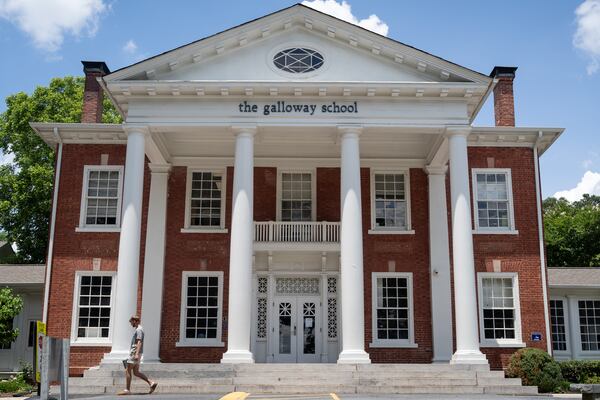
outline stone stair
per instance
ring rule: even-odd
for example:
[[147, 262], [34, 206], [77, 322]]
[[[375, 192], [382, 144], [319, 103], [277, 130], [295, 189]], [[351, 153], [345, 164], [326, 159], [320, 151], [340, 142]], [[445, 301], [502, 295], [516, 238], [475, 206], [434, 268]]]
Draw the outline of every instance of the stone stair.
[[[477, 394], [529, 395], [537, 393], [537, 387], [522, 386], [519, 379], [506, 379], [502, 371], [491, 371], [487, 365], [411, 364], [361, 364], [357, 365], [319, 364], [176, 364], [144, 363], [141, 370], [152, 379], [159, 382], [157, 393], [181, 394], [204, 393], [222, 394], [235, 391], [266, 394], [315, 394], [322, 393], [355, 394]], [[70, 394], [79, 395], [111, 394], [125, 388], [124, 370], [118, 364], [104, 364], [85, 371], [82, 378], [70, 378], [69, 387]], [[133, 393], [146, 393], [149, 386], [134, 376], [132, 387]]]

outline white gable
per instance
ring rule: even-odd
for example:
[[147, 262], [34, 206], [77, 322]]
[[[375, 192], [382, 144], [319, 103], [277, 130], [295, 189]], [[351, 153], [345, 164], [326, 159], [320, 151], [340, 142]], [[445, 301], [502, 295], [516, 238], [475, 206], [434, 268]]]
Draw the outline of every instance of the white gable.
[[[372, 53], [344, 44], [300, 28], [278, 33], [261, 41], [212, 58], [202, 62], [189, 64], [181, 68], [156, 74], [155, 80], [210, 80], [225, 81], [229, 80], [268, 81], [331, 81], [344, 82], [355, 81], [359, 82], [368, 81], [423, 82], [439, 81], [439, 75], [437, 78], [413, 68], [381, 58], [375, 57]], [[318, 51], [324, 58], [324, 65], [316, 71], [305, 75], [285, 73], [276, 68], [273, 62], [274, 55], [280, 51], [293, 47], [304, 47]]]

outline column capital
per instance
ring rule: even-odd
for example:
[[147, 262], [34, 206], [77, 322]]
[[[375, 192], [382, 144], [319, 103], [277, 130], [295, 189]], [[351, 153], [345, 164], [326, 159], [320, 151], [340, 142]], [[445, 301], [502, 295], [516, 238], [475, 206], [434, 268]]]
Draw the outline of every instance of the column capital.
[[338, 125], [337, 128], [338, 132], [342, 138], [343, 137], [349, 135], [354, 135], [358, 138], [362, 133], [363, 129], [363, 125]]
[[150, 131], [148, 126], [147, 125], [137, 124], [124, 123], [123, 125], [123, 129], [127, 136], [134, 133], [141, 133], [145, 136], [146, 136], [150, 135]]
[[465, 125], [461, 126], [447, 126], [446, 129], [445, 136], [448, 137], [452, 137], [456, 136], [467, 137], [469, 136], [472, 130], [472, 127], [468, 125]]
[[448, 169], [449, 168], [445, 165], [439, 166], [441, 165], [426, 165], [424, 169], [428, 175], [445, 175]]
[[253, 124], [238, 124], [236, 125], [232, 125], [231, 128], [232, 131], [235, 136], [249, 136], [253, 137], [256, 135], [257, 131], [257, 125]]
[[156, 173], [160, 174], [165, 173], [169, 173], [172, 167], [172, 165], [168, 163], [166, 164], [149, 163], [148, 166], [151, 172], [151, 173], [156, 174]]

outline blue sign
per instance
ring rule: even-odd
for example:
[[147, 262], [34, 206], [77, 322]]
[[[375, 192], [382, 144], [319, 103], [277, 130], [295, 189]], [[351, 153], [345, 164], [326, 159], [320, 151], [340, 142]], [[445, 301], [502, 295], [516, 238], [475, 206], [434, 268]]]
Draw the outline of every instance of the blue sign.
[[531, 340], [535, 342], [536, 341], [541, 341], [542, 339], [542, 334], [538, 332], [533, 332], [531, 335]]

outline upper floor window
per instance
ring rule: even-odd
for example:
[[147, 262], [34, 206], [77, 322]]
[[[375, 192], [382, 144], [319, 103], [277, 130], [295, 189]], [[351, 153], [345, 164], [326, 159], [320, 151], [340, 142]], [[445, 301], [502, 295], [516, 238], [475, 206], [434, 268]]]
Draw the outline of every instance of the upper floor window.
[[301, 172], [280, 172], [280, 192], [279, 213], [281, 221], [314, 221], [314, 199], [313, 174], [310, 172], [303, 171]]
[[123, 166], [84, 166], [84, 178], [82, 194], [82, 204], [80, 216], [80, 228], [111, 228], [118, 227], [120, 223], [120, 216]]
[[521, 337], [520, 316], [519, 293], [517, 277], [517, 273], [478, 273], [479, 304], [481, 340], [483, 346], [489, 345], [493, 346], [504, 345], [522, 345]]
[[295, 74], [311, 72], [320, 68], [324, 62], [323, 56], [317, 51], [305, 48], [290, 48], [278, 52], [274, 57], [273, 62], [276, 67], [283, 71]]
[[188, 174], [186, 220], [185, 228], [195, 228], [218, 229], [224, 227], [225, 179], [225, 175], [223, 171], [205, 171], [189, 170]]
[[510, 231], [514, 230], [514, 219], [512, 195], [511, 173], [509, 169], [473, 169], [472, 173], [475, 216], [475, 224], [476, 230], [485, 231]]
[[408, 173], [404, 172], [400, 173], [396, 172], [373, 172], [371, 178], [373, 183], [371, 192], [372, 198], [372, 225], [374, 230], [405, 231], [409, 229], [409, 202]]

